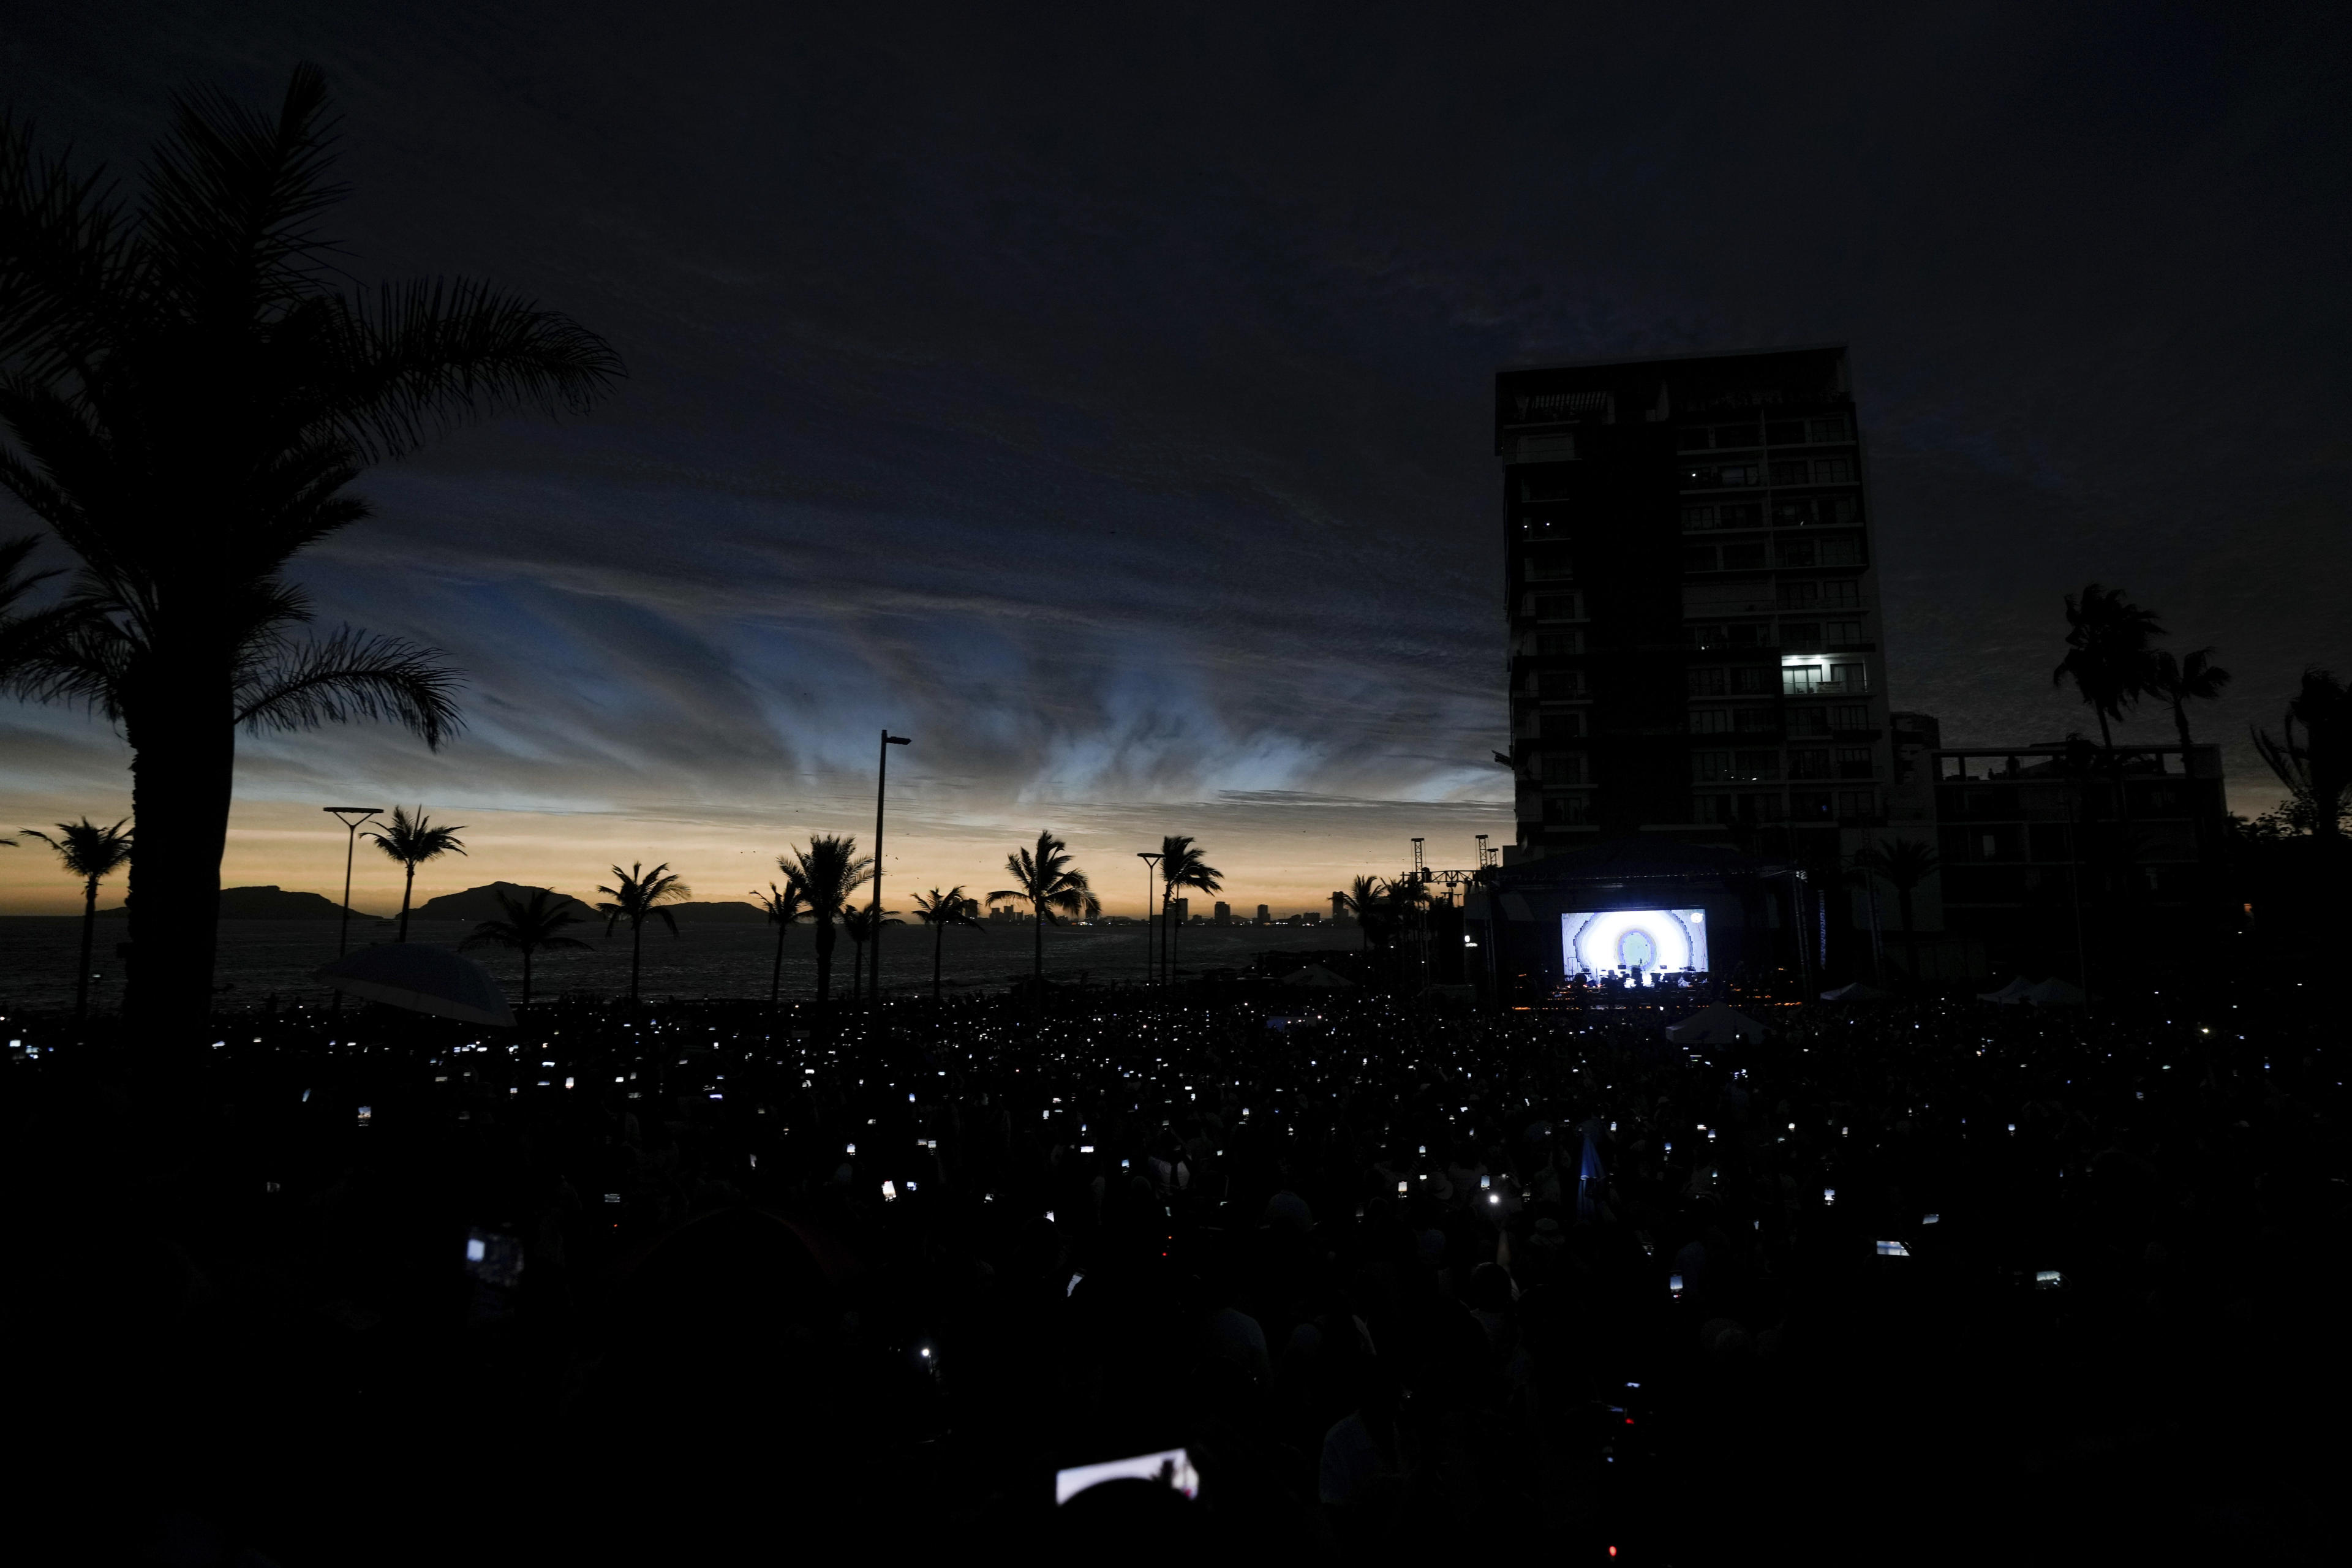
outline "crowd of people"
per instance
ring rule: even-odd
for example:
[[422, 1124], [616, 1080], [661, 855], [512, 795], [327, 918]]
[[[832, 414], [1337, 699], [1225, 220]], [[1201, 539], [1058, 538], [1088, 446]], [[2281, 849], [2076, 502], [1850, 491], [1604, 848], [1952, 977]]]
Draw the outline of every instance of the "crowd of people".
[[[2287, 988], [2054, 1011], [1927, 994], [1863, 1006], [1757, 1005], [1764, 1041], [1692, 1049], [1667, 1043], [1659, 1009], [1473, 1011], [1370, 998], [1282, 1005], [1120, 990], [886, 1005], [826, 1019], [732, 1004], [550, 1005], [508, 1032], [388, 1013], [301, 1010], [226, 1018], [200, 1060], [161, 1064], [48, 1020], [7, 1020], [20, 1270], [8, 1329], [61, 1481], [102, 1479], [117, 1504], [63, 1522], [172, 1563], [451, 1560], [696, 1562], [845, 1539], [908, 1550], [1038, 1536], [1142, 1560], [1230, 1548], [1305, 1560], [1534, 1548], [1596, 1561], [1711, 1562], [1785, 1550], [1864, 1558], [2142, 1552], [2231, 1540], [2292, 1562], [2315, 1526], [2290, 1411], [2343, 1384], [2326, 1314], [2341, 1297], [2347, 1189], [2340, 1046], [2317, 999]], [[1056, 1505], [1056, 1472], [1179, 1449], [1192, 1496], [1155, 1479], [1109, 1482]]]

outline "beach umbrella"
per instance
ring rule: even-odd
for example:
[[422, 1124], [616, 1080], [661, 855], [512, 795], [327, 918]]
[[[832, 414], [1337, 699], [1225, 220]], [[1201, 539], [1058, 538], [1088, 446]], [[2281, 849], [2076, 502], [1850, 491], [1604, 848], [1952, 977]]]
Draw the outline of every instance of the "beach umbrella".
[[497, 983], [479, 964], [448, 948], [415, 943], [390, 943], [362, 948], [316, 970], [313, 977], [349, 995], [435, 1016], [499, 1026], [512, 1026], [516, 1021]]

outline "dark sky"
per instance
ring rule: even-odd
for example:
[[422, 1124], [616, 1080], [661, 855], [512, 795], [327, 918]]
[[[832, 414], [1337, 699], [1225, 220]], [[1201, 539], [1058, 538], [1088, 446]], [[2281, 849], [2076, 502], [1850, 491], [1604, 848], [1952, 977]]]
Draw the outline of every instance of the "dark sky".
[[[1873, 477], [1895, 705], [1939, 713], [1948, 740], [1993, 743], [2053, 738], [2086, 717], [2051, 685], [2064, 591], [2099, 579], [2161, 610], [2179, 649], [2214, 643], [2239, 683], [2197, 723], [2229, 747], [2242, 808], [2274, 795], [2244, 739], [2311, 661], [2352, 670], [2346, 11], [2315, 6], [652, 6], [574, 4], [80, 5], [21, 16], [5, 35], [5, 93], [51, 135], [127, 168], [186, 84], [272, 99], [298, 58], [323, 65], [345, 115], [343, 235], [355, 277], [475, 272], [577, 315], [615, 342], [633, 374], [593, 418], [478, 429], [362, 482], [381, 515], [305, 560], [325, 614], [443, 645], [473, 672], [471, 734], [438, 759], [383, 731], [248, 746], [232, 877], [306, 884], [313, 803], [352, 788], [493, 814], [555, 856], [574, 838], [763, 863], [784, 835], [857, 824], [881, 722], [919, 736], [902, 764], [909, 870], [985, 885], [1012, 835], [1051, 823], [1099, 857], [1186, 829], [1223, 847], [1239, 901], [1307, 902], [1342, 873], [1402, 864], [1405, 837], [1509, 834], [1499, 612], [1500, 488], [1489, 441], [1492, 372], [1507, 363], [1837, 342], [1852, 345]], [[125, 793], [119, 742], [77, 716], [7, 710], [0, 806], [26, 817], [106, 808]]]

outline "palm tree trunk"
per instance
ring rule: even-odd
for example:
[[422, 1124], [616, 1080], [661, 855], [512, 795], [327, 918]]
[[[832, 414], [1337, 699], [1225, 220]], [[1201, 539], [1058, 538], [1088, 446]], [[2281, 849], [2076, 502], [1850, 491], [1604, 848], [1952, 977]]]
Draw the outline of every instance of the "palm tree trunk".
[[86, 1020], [89, 980], [93, 952], [98, 878], [86, 878], [85, 917], [81, 936], [75, 1010], [75, 1021], [78, 1037]]
[[133, 815], [142, 825], [142, 848], [131, 864], [128, 898], [131, 952], [124, 1010], [131, 1037], [158, 1050], [195, 1043], [209, 1016], [217, 935], [219, 878], [233, 782], [235, 735], [227, 675], [141, 683], [126, 695], [125, 732], [133, 752]]
[[[2175, 696], [2171, 704], [2179, 742], [2185, 752], [2192, 744], [2189, 726], [2186, 719], [2185, 700]], [[2187, 758], [2184, 753], [2183, 763], [2185, 770]]]
[[408, 933], [415, 861], [405, 862], [405, 877], [398, 937], [398, 942], [405, 943]]
[[771, 1010], [772, 1016], [779, 1010], [781, 992], [781, 973], [786, 931], [786, 925], [779, 921], [775, 954], [772, 974]]

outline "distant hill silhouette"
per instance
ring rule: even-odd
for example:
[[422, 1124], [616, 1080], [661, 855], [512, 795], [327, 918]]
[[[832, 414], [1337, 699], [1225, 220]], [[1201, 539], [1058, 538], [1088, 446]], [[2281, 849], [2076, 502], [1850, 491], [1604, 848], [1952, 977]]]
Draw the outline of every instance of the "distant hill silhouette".
[[[499, 894], [523, 903], [536, 891], [553, 891], [502, 881], [498, 881], [432, 899], [415, 908], [411, 920], [480, 922], [506, 918], [499, 900]], [[583, 921], [596, 919], [593, 908], [570, 896], [558, 894], [559, 906]]]
[[[314, 892], [285, 890], [275, 885], [223, 889], [220, 894], [219, 919], [226, 920], [337, 920], [342, 909], [333, 900]], [[127, 906], [100, 911], [101, 918], [127, 918]], [[354, 916], [363, 920], [378, 918], [353, 910]]]
[[688, 901], [666, 906], [681, 923], [763, 923], [767, 919], [765, 911], [758, 905], [737, 901]]

